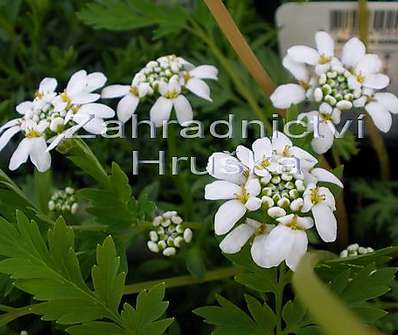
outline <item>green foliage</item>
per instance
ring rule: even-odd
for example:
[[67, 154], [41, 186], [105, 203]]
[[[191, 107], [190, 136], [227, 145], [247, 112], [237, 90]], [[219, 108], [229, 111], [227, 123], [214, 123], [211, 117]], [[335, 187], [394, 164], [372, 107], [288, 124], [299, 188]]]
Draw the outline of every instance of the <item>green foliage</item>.
[[187, 12], [180, 6], [162, 6], [150, 0], [121, 0], [101, 1], [102, 0], [89, 3], [78, 15], [82, 21], [97, 28], [103, 28], [114, 31], [123, 31], [153, 26], [159, 24], [159, 28], [154, 34], [158, 38], [171, 33], [179, 33], [184, 27], [189, 17]]
[[[0, 272], [9, 274], [19, 289], [28, 293], [42, 303], [31, 306], [30, 310], [37, 314], [42, 315], [43, 320], [52, 320], [64, 325], [77, 325], [67, 329], [70, 334], [85, 334], [96, 331], [97, 335], [104, 334], [162, 334], [171, 323], [172, 319], [165, 319], [157, 321], [164, 313], [168, 304], [162, 301], [164, 296], [164, 287], [160, 286], [154, 288], [148, 292], [144, 291], [137, 297], [137, 304], [135, 309], [126, 303], [119, 315], [119, 306], [124, 290], [125, 273], [119, 271], [120, 259], [116, 254], [115, 246], [111, 237], [106, 238], [103, 244], [97, 247], [97, 264], [92, 268], [93, 291], [84, 281], [74, 247], [74, 232], [66, 226], [62, 219], [58, 220], [53, 228], [49, 230], [47, 243], [42, 237], [36, 224], [18, 211], [16, 227], [3, 219], [0, 220], [0, 253], [5, 259], [0, 262]], [[95, 320], [109, 320], [99, 322]]]

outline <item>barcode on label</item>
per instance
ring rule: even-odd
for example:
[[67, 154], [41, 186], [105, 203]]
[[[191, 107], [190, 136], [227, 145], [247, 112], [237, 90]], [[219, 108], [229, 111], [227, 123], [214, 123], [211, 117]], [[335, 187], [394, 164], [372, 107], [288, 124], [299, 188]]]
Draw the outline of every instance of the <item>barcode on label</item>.
[[[398, 30], [398, 10], [369, 10], [369, 33], [396, 33]], [[335, 32], [338, 31], [356, 31], [358, 28], [358, 14], [356, 10], [342, 10], [332, 10], [330, 13], [330, 29]]]

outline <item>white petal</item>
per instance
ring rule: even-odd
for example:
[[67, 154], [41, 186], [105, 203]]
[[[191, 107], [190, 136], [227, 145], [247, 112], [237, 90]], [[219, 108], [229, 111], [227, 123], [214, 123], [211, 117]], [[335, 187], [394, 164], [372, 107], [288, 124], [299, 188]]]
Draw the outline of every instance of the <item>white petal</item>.
[[250, 178], [245, 185], [245, 188], [247, 192], [250, 196], [256, 196], [260, 194], [261, 190], [261, 186], [259, 180], [256, 178]]
[[153, 123], [158, 127], [162, 126], [163, 122], [169, 120], [171, 111], [173, 106], [173, 102], [169, 99], [167, 99], [163, 97], [159, 97], [155, 103], [152, 107], [150, 111], [150, 118]]
[[352, 38], [347, 42], [345, 44], [342, 51], [342, 62], [346, 65], [350, 67], [356, 67], [360, 60], [365, 54], [366, 50], [365, 46], [358, 38], [354, 37], [355, 38]]
[[314, 215], [315, 225], [319, 235], [323, 241], [328, 242], [332, 242], [336, 240], [337, 232], [337, 222], [335, 217], [331, 209], [327, 205], [321, 204], [316, 204], [312, 209], [313, 217]]
[[225, 153], [218, 152], [211, 155], [208, 161], [207, 170], [208, 173], [215, 178], [224, 180], [229, 181], [236, 184], [240, 184], [243, 182], [244, 178], [243, 174], [244, 168], [243, 164], [236, 158], [230, 155]]
[[1, 133], [5, 130], [12, 127], [16, 126], [20, 124], [21, 119], [15, 119], [11, 120], [7, 122], [2, 126], [0, 128], [0, 133]]
[[392, 125], [392, 117], [391, 115], [386, 108], [385, 106], [380, 103], [376, 102], [369, 102], [365, 107], [366, 111], [368, 112], [377, 128], [384, 132], [388, 132], [390, 129]]
[[236, 149], [236, 155], [239, 160], [246, 166], [250, 169], [252, 169], [254, 166], [254, 161], [253, 152], [249, 149], [246, 147], [242, 145], [239, 145]]
[[272, 94], [270, 98], [272, 102], [274, 107], [284, 109], [289, 108], [293, 104], [297, 104], [305, 100], [305, 91], [303, 87], [297, 84], [287, 84], [278, 86]]
[[128, 85], [111, 85], [104, 88], [101, 93], [102, 98], [115, 98], [124, 96], [128, 94], [129, 94], [130, 86]]
[[297, 220], [299, 224], [302, 228], [306, 230], [312, 228], [314, 225], [314, 220], [310, 217], [297, 217]]
[[324, 55], [330, 57], [334, 55], [334, 41], [331, 36], [327, 33], [323, 31], [316, 32], [315, 39], [318, 51], [320, 55]]
[[322, 154], [326, 152], [333, 146], [334, 140], [335, 137], [333, 132], [332, 131], [332, 125], [329, 123], [322, 122], [320, 123], [319, 124], [319, 135], [318, 137], [314, 137], [311, 143], [312, 147], [317, 154]]
[[299, 45], [300, 46], [294, 46], [289, 48], [287, 51], [288, 54], [294, 61], [311, 65], [315, 65], [318, 63], [320, 56], [318, 52], [314, 49], [307, 46], [303, 46]]
[[210, 200], [221, 200], [234, 199], [241, 191], [241, 187], [237, 185], [227, 181], [215, 181], [210, 184], [206, 185], [205, 190], [205, 199]]
[[29, 157], [29, 155], [31, 148], [31, 143], [30, 139], [26, 138], [24, 138], [19, 144], [17, 148], [13, 154], [10, 160], [9, 167], [9, 169], [13, 171], [19, 168], [21, 164], [26, 163]]
[[292, 220], [295, 216], [294, 214], [288, 214], [290, 215], [286, 215], [278, 218], [275, 220], [284, 225], [288, 225]]
[[47, 150], [47, 145], [45, 139], [41, 137], [39, 137], [31, 139], [31, 143], [30, 158], [33, 164], [35, 165], [39, 172], [44, 172], [48, 170], [51, 166], [51, 156], [49, 152]]
[[207, 65], [202, 65], [195, 68], [188, 73], [193, 77], [195, 77], [201, 79], [210, 79], [217, 80], [218, 78], [218, 70], [215, 66]]
[[54, 92], [57, 86], [57, 80], [54, 78], [44, 78], [40, 83], [39, 87], [39, 91], [47, 93]]
[[209, 87], [203, 80], [195, 78], [191, 78], [187, 83], [186, 86], [191, 92], [200, 97], [211, 102], [213, 101], [210, 97], [210, 89]]
[[342, 183], [334, 174], [329, 171], [322, 168], [313, 168], [310, 173], [319, 181], [321, 182], [325, 182], [332, 183], [342, 188], [344, 187]]
[[71, 138], [81, 127], [81, 125], [76, 125], [66, 130], [62, 133], [53, 138], [52, 139], [50, 144], [47, 149], [47, 151], [51, 151], [52, 150], [56, 147], [65, 139]]
[[364, 75], [366, 75], [380, 72], [382, 68], [382, 62], [378, 55], [372, 54], [366, 54], [365, 56], [361, 58], [357, 66], [356, 67], [356, 71], [361, 73]]
[[294, 61], [292, 58], [287, 55], [287, 56], [284, 57], [283, 62], [283, 66], [293, 75], [296, 80], [307, 82], [309, 79], [309, 74], [305, 64]]
[[139, 103], [139, 98], [130, 94], [128, 94], [122, 98], [119, 102], [117, 107], [117, 111], [118, 119], [124, 123], [128, 121], [132, 116], [134, 114]]
[[266, 137], [258, 139], [253, 143], [252, 147], [254, 154], [254, 161], [257, 163], [265, 159], [270, 158], [271, 158], [272, 154], [272, 145], [270, 139]]
[[238, 200], [229, 200], [220, 206], [215, 216], [215, 233], [218, 235], [223, 235], [229, 232], [234, 225], [243, 217], [246, 212], [246, 207]]
[[324, 187], [319, 187], [319, 192], [324, 195], [325, 199], [323, 200], [322, 204], [325, 204], [334, 211], [335, 209], [336, 211], [334, 195], [332, 193], [328, 188]]
[[292, 143], [290, 139], [283, 133], [278, 131], [273, 133], [272, 141], [272, 145], [273, 149], [274, 150], [279, 154], [283, 152], [288, 146], [288, 148], [292, 147]]
[[266, 242], [264, 250], [265, 250], [265, 257], [263, 266], [267, 268], [277, 266], [284, 260], [285, 260], [290, 253], [292, 249], [295, 238], [295, 235], [293, 230], [283, 225], [279, 225], [271, 231], [268, 236]]
[[233, 254], [239, 252], [246, 243], [255, 232], [256, 228], [248, 224], [241, 224], [230, 232], [222, 241], [219, 246], [223, 252], [229, 254]]
[[262, 204], [262, 200], [256, 197], [250, 197], [245, 204], [245, 207], [250, 211], [254, 211], [259, 210]]
[[305, 254], [307, 250], [308, 243], [308, 239], [306, 233], [302, 231], [295, 231], [294, 234], [294, 241], [291, 249], [286, 259], [286, 263], [289, 268], [294, 272], [296, 268], [301, 259]]
[[398, 113], [398, 97], [391, 93], [383, 92], [381, 93], [376, 93], [374, 97], [377, 101], [381, 103], [387, 110], [394, 114]]
[[266, 260], [265, 247], [267, 240], [268, 235], [267, 234], [263, 234], [255, 237], [251, 249], [251, 254], [252, 258], [256, 264], [264, 268], [264, 264], [266, 264]]
[[390, 82], [390, 81], [389, 77], [383, 74], [377, 73], [379, 74], [370, 74], [365, 77], [365, 82], [364, 80], [363, 86], [375, 89], [382, 89], [388, 86]]
[[71, 100], [72, 100], [72, 104], [75, 104], [80, 105], [88, 103], [92, 103], [96, 101], [102, 97], [98, 94], [90, 93], [81, 93], [83, 94], [74, 95]]
[[89, 103], [89, 104], [82, 105], [78, 112], [85, 113], [86, 113], [90, 115], [93, 115], [100, 118], [110, 118], [114, 117], [115, 113], [114, 110], [107, 106], [103, 104], [95, 103]]
[[83, 129], [90, 133], [95, 135], [99, 135], [103, 134], [106, 130], [106, 124], [104, 120], [100, 118], [92, 118], [91, 120], [83, 125]]
[[19, 132], [21, 131], [21, 128], [19, 126], [15, 126], [8, 129], [0, 136], [0, 151], [7, 145], [11, 138]]
[[29, 101], [25, 101], [17, 105], [16, 110], [18, 113], [23, 115], [28, 112], [32, 110], [34, 107], [34, 106], [33, 102]]
[[95, 72], [90, 74], [87, 76], [87, 85], [86, 89], [89, 93], [90, 92], [94, 91], [104, 86], [107, 80], [106, 76], [103, 73], [99, 72]]
[[72, 75], [67, 85], [66, 91], [67, 91], [69, 95], [74, 95], [84, 91], [87, 85], [87, 72], [84, 70], [80, 70]]
[[192, 121], [193, 119], [193, 113], [191, 105], [185, 96], [181, 95], [180, 95], [175, 99], [173, 101], [174, 106], [176, 113], [177, 119], [180, 125], [184, 124], [185, 122]]

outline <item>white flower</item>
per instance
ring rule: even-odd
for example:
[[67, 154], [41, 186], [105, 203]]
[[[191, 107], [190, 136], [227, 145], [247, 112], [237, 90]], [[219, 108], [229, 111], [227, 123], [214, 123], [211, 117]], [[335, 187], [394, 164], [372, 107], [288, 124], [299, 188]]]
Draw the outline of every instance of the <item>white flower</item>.
[[[239, 252], [253, 235], [257, 234], [258, 236], [262, 236], [268, 234], [272, 230], [273, 226], [271, 225], [266, 225], [252, 219], [246, 219], [245, 223], [239, 225], [229, 232], [220, 244], [220, 248], [224, 253], [229, 254], [234, 254]], [[258, 240], [255, 242], [258, 243]]]
[[211, 155], [208, 160], [207, 168], [207, 172], [213, 177], [217, 179], [228, 181], [232, 183], [240, 185], [246, 180], [248, 175], [245, 171], [246, 167], [244, 165], [240, 160], [230, 154], [221, 152], [218, 152]]
[[341, 112], [349, 111], [353, 108], [360, 108], [365, 107], [377, 127], [385, 132], [390, 129], [392, 121], [390, 113], [396, 111], [396, 103], [391, 96], [380, 98], [388, 101], [388, 107], [383, 103], [376, 101], [374, 90], [380, 90], [386, 88], [391, 80], [384, 74], [380, 73], [382, 69], [382, 62], [376, 54], [366, 54], [365, 45], [357, 38], [352, 38], [344, 45], [340, 60], [334, 53], [334, 41], [326, 32], [318, 32], [315, 37], [317, 50], [306, 46], [294, 46], [288, 49], [287, 55], [283, 60], [283, 65], [293, 76], [299, 84], [287, 84], [279, 86], [271, 96], [271, 101], [276, 108], [289, 108], [292, 104], [296, 104], [306, 100], [316, 105], [317, 110], [303, 114], [308, 117], [318, 116], [319, 120], [316, 127], [309, 125], [314, 131], [314, 138], [312, 145], [315, 151], [320, 154], [324, 153], [332, 147], [334, 140], [335, 124], [340, 123], [340, 116]]
[[92, 92], [98, 89], [104, 85], [106, 81], [106, 77], [101, 73], [93, 73], [89, 74], [84, 70], [80, 70], [72, 75], [68, 83], [66, 88], [63, 93], [56, 97], [53, 101], [54, 107], [56, 111], [60, 111], [68, 109], [72, 106], [77, 105], [77, 106], [97, 101], [100, 97], [100, 95]]
[[117, 107], [117, 111], [118, 119], [123, 122], [127, 122], [132, 116], [135, 112], [141, 99], [148, 94], [152, 94], [153, 90], [148, 83], [142, 82], [142, 78], [140, 74], [137, 74], [132, 81], [131, 85], [112, 85], [108, 86], [103, 89], [101, 94], [102, 98], [122, 98], [119, 102]]
[[210, 87], [201, 79], [205, 79], [218, 80], [218, 71], [216, 67], [209, 65], [202, 65], [184, 73], [183, 74], [184, 86], [185, 84], [186, 88], [196, 95], [208, 101], [212, 102], [210, 95]]
[[300, 260], [307, 250], [308, 240], [305, 230], [310, 229], [313, 225], [313, 219], [306, 217], [301, 217], [291, 214], [277, 219], [279, 224], [267, 234], [257, 236], [253, 243], [251, 252], [253, 259], [257, 265], [267, 268], [278, 266], [281, 262], [285, 261], [288, 267], [294, 271]]
[[315, 221], [315, 225], [321, 239], [326, 242], [332, 242], [336, 240], [337, 232], [337, 224], [336, 219], [333, 213], [336, 210], [335, 205], [335, 200], [330, 190], [325, 187], [319, 187], [314, 184], [309, 184], [304, 194], [304, 205], [301, 212], [305, 213], [311, 211]]
[[245, 215], [246, 211], [256, 211], [261, 207], [262, 201], [257, 197], [260, 193], [261, 187], [258, 179], [249, 179], [245, 184], [239, 185], [223, 180], [216, 181], [210, 184], [206, 185], [205, 192], [205, 199], [210, 200], [229, 200], [220, 206], [215, 216], [215, 231], [217, 235], [221, 235], [225, 234]]
[[171, 112], [173, 108], [175, 109], [178, 122], [182, 124], [193, 119], [193, 115], [192, 108], [189, 102], [186, 97], [181, 94], [181, 87], [178, 81], [177, 77], [170, 79], [169, 83], [161, 82], [159, 84], [159, 91], [161, 95], [152, 107], [150, 111], [150, 118], [153, 123], [158, 127], [162, 126], [164, 121], [168, 121], [170, 117]]
[[341, 112], [339, 109], [331, 107], [328, 103], [322, 103], [319, 108], [319, 111], [313, 111], [306, 113], [299, 114], [299, 118], [307, 117], [309, 130], [313, 130], [317, 128], [314, 132], [314, 137], [311, 143], [312, 147], [316, 153], [321, 154], [325, 153], [332, 147], [334, 142], [336, 129], [334, 124], [339, 124], [341, 119]]
[[[370, 90], [370, 96], [366, 96], [366, 100], [365, 109], [372, 119], [374, 123], [377, 128], [384, 132], [388, 132], [391, 128], [392, 124], [392, 117], [390, 113], [394, 114], [398, 114], [398, 98], [394, 94], [385, 92], [380, 92], [374, 93]], [[357, 103], [360, 104], [359, 100]]]
[[47, 150], [47, 145], [46, 140], [43, 135], [43, 133], [46, 129], [48, 127], [48, 123], [44, 122], [37, 124], [30, 122], [24, 126], [25, 137], [19, 144], [17, 148], [13, 154], [10, 160], [9, 167], [10, 170], [15, 170], [22, 164], [26, 162], [29, 158], [36, 167], [40, 172], [45, 172], [50, 168], [51, 164], [51, 157]]
[[45, 78], [40, 82], [39, 87], [40, 88], [36, 91], [34, 101], [33, 99], [33, 104], [34, 104], [36, 108], [42, 108], [45, 104], [50, 104], [57, 94], [55, 90], [56, 90], [57, 84], [57, 80], [54, 78]]
[[141, 99], [146, 96], [156, 96], [157, 100], [151, 110], [151, 120], [159, 127], [170, 118], [170, 114], [174, 106], [176, 113], [177, 119], [180, 124], [192, 120], [193, 116], [191, 105], [185, 96], [180, 93], [189, 91], [206, 100], [211, 101], [210, 94], [210, 88], [203, 79], [217, 80], [218, 71], [214, 66], [208, 65], [202, 65], [196, 67], [182, 58], [174, 55], [160, 57], [156, 61], [151, 61], [135, 75], [131, 85], [112, 85], [105, 88], [102, 92], [102, 98], [117, 98], [122, 97], [118, 104], [117, 111], [119, 120], [125, 122], [129, 120], [135, 112]]

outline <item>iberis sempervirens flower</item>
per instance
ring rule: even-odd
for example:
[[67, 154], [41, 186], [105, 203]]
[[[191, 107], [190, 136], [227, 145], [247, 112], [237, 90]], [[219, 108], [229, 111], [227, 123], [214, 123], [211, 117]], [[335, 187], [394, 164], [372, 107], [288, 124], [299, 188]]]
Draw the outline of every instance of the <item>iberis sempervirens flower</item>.
[[50, 211], [58, 214], [71, 214], [73, 215], [77, 213], [79, 206], [77, 200], [75, 196], [75, 190], [70, 187], [66, 187], [65, 190], [58, 190], [53, 193], [48, 203], [48, 207]]
[[[225, 200], [215, 215], [215, 234], [220, 235], [227, 234], [220, 246], [224, 253], [238, 253], [250, 238], [254, 237], [251, 249], [252, 258], [260, 266], [268, 268], [279, 265], [283, 260], [293, 271], [306, 250], [308, 242], [306, 231], [314, 226], [321, 239], [326, 242], [332, 242], [336, 239], [337, 225], [334, 214], [335, 208], [334, 196], [325, 184], [330, 183], [343, 187], [339, 179], [327, 170], [317, 167], [317, 159], [291, 142], [284, 134], [276, 132], [272, 139], [262, 138], [255, 141], [250, 149], [241, 145], [237, 147], [235, 155], [218, 152], [210, 157], [207, 169], [210, 175], [218, 179], [205, 187], [205, 196], [207, 200]], [[257, 220], [248, 218], [254, 214]]]
[[282, 85], [277, 88], [271, 97], [274, 106], [278, 108], [288, 108], [292, 105], [305, 101], [310, 102], [314, 110], [308, 113], [304, 113], [299, 117], [306, 117], [311, 128], [317, 127], [312, 144], [315, 151], [320, 154], [329, 150], [333, 144], [335, 136], [335, 125], [340, 123], [341, 113], [355, 109], [364, 108], [370, 116], [377, 128], [384, 132], [388, 132], [392, 124], [392, 114], [398, 113], [398, 98], [391, 93], [378, 91], [386, 89], [390, 82], [389, 77], [382, 73], [383, 67], [382, 61], [377, 55], [366, 53], [365, 45], [357, 38], [352, 38], [344, 45], [340, 58], [334, 53], [334, 41], [328, 33], [321, 31], [315, 34], [316, 49], [300, 45], [289, 48], [283, 62], [284, 66], [299, 83]]
[[153, 229], [149, 233], [150, 240], [147, 243], [148, 248], [151, 252], [160, 253], [167, 257], [176, 255], [177, 249], [182, 247], [184, 244], [188, 244], [191, 242], [193, 234], [191, 228], [184, 227], [182, 218], [178, 215], [176, 211], [168, 211], [154, 218], [153, 223], [152, 221]]
[[162, 57], [150, 62], [134, 76], [131, 85], [112, 85], [104, 88], [102, 92], [102, 98], [122, 98], [119, 102], [117, 108], [118, 117], [120, 121], [125, 122], [129, 120], [135, 112], [138, 105], [145, 97], [151, 97], [156, 99], [150, 111], [150, 119], [156, 126], [161, 127], [165, 121], [169, 120], [171, 112], [174, 108], [179, 124], [193, 120], [193, 113], [191, 105], [185, 95], [190, 92], [203, 99], [211, 101], [209, 86], [205, 83], [204, 79], [217, 80], [218, 70], [214, 66], [208, 65], [195, 66], [180, 57], [171, 55]]
[[66, 138], [70, 137], [81, 128], [92, 134], [101, 134], [106, 128], [104, 119], [114, 117], [114, 111], [107, 106], [96, 102], [101, 96], [93, 92], [102, 87], [107, 79], [103, 74], [98, 72], [89, 74], [85, 71], [81, 70], [72, 75], [65, 90], [61, 92], [56, 92], [57, 82], [55, 78], [46, 78], [42, 80], [33, 100], [23, 102], [16, 107], [16, 111], [20, 114], [19, 118], [9, 121], [0, 128], [0, 152], [16, 134], [22, 132], [24, 136], [11, 158], [9, 165], [10, 170], [14, 170], [30, 159], [39, 171], [43, 172], [49, 169], [51, 165], [50, 151]]

